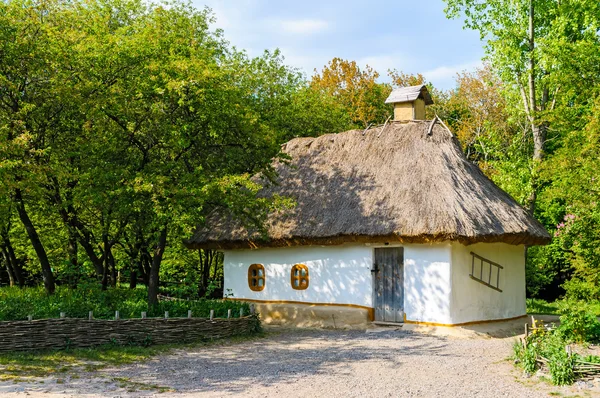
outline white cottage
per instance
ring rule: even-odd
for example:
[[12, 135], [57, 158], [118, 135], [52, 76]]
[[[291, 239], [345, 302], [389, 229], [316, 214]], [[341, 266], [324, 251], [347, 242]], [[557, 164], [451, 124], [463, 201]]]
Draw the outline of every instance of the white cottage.
[[265, 182], [261, 195], [267, 196], [276, 194], [295, 199], [294, 209], [270, 213], [267, 224], [267, 237], [245, 227], [230, 214], [214, 213], [186, 244], [191, 248], [215, 248], [224, 251], [224, 289], [227, 296], [256, 303], [264, 322], [289, 322], [297, 325], [346, 327], [365, 326], [368, 322], [395, 323], [402, 322], [451, 325], [516, 318], [525, 315], [525, 246], [548, 243], [550, 237], [542, 225], [483, 174], [477, 166], [465, 158], [457, 140], [439, 119], [424, 122], [425, 105], [432, 103], [425, 85], [394, 90], [386, 102], [394, 103], [394, 121], [376, 128], [291, 140], [283, 148], [292, 160], [287, 164], [275, 162], [274, 166], [279, 176], [275, 184]]

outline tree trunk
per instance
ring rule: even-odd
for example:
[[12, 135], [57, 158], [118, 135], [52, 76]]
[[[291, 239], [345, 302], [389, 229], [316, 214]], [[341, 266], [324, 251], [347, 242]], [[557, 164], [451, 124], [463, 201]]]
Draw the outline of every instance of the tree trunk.
[[113, 255], [112, 254], [112, 249], [108, 251], [109, 258], [109, 262], [111, 269], [111, 283], [112, 287], [116, 287], [118, 282], [118, 275], [116, 267], [116, 263]]
[[15, 280], [21, 288], [24, 287], [25, 282], [24, 280], [22, 271], [20, 263], [15, 254], [12, 244], [7, 234], [3, 238], [3, 243], [6, 253], [8, 264], [11, 268], [12, 274]]
[[139, 270], [142, 276], [143, 282], [145, 286], [149, 286], [149, 278], [152, 260], [151, 256], [148, 251], [147, 247], [142, 247], [140, 255], [140, 266]]
[[215, 262], [214, 266], [212, 279], [217, 281], [217, 277], [219, 269], [219, 263], [220, 265], [223, 261], [222, 257], [222, 253], [218, 252], [216, 252], [215, 258]]
[[546, 138], [547, 125], [539, 120], [538, 113], [544, 108], [548, 98], [548, 88], [542, 89], [542, 99], [540, 104], [538, 104], [536, 93], [536, 74], [535, 39], [535, 13], [534, 0], [529, 0], [529, 19], [528, 42], [529, 50], [530, 54], [529, 59], [528, 83], [529, 99], [523, 89], [522, 94], [525, 111], [530, 122], [532, 131], [534, 144], [533, 159], [533, 169], [531, 179], [531, 193], [527, 200], [527, 207], [532, 215], [535, 210], [539, 185], [538, 168], [544, 156], [544, 149]]
[[130, 275], [129, 288], [131, 289], [135, 289], [137, 286], [137, 272], [135, 264], [130, 271]]
[[108, 243], [108, 238], [106, 234], [103, 234], [103, 251], [104, 249], [103, 257], [104, 261], [103, 262], [103, 267], [101, 285], [102, 290], [107, 290], [108, 285], [109, 271], [109, 257], [108, 252], [109, 248]]
[[20, 219], [24, 226], [32, 245], [41, 264], [43, 280], [46, 292], [49, 294], [53, 294], [55, 290], [55, 284], [53, 275], [46, 251], [32, 222], [26, 210], [21, 191], [22, 190], [16, 188], [15, 195], [17, 211]]
[[[75, 209], [72, 204], [73, 200], [73, 196], [72, 189], [76, 186], [76, 182], [72, 181], [67, 185], [66, 192], [66, 205], [61, 196], [61, 191], [57, 177], [50, 177], [53, 189], [50, 194], [50, 196], [58, 208], [59, 213], [63, 222], [67, 229], [68, 235], [68, 244], [67, 248], [68, 256], [68, 260], [79, 275], [78, 252], [78, 247], [77, 243], [79, 239], [78, 226], [79, 221]], [[72, 287], [76, 287], [78, 276], [74, 278], [76, 279], [69, 282]]]
[[9, 279], [9, 286], [12, 287], [15, 285], [15, 277], [13, 273], [12, 267], [7, 253], [5, 249], [6, 248], [2, 248], [1, 253], [4, 260], [6, 269]]
[[93, 264], [96, 271], [96, 275], [99, 277], [103, 277], [103, 270], [104, 268], [103, 263], [103, 259], [97, 256], [95, 251], [89, 239], [89, 235], [85, 235], [81, 230], [79, 231], [83, 233], [78, 234], [79, 242], [84, 249], [87, 255]]
[[159, 275], [160, 267], [163, 255], [165, 250], [167, 239], [167, 227], [165, 226], [161, 231], [155, 250], [150, 271], [148, 289], [148, 303], [150, 306], [158, 304], [159, 282]]
[[129, 253], [130, 257], [130, 274], [129, 289], [135, 289], [137, 285], [137, 271], [141, 266], [140, 262], [141, 262], [140, 252], [141, 242], [138, 241], [134, 244], [132, 249]]
[[204, 297], [207, 293], [209, 284], [211, 266], [213, 262], [215, 252], [212, 250], [206, 249], [208, 250], [199, 250], [199, 253], [201, 268], [200, 272], [201, 276], [199, 295], [200, 297]]
[[80, 275], [80, 271], [78, 263], [78, 254], [77, 237], [74, 235], [72, 230], [69, 230], [69, 234], [68, 245], [67, 249], [69, 257], [69, 261], [72, 267], [73, 271], [71, 274], [69, 284], [74, 290], [77, 286]]

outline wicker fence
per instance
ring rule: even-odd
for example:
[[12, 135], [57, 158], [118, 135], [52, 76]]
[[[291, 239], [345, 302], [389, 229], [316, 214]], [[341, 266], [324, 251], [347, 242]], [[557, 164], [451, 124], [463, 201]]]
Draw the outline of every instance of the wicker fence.
[[253, 315], [235, 318], [160, 318], [123, 319], [109, 320], [69, 318], [0, 322], [0, 351], [12, 351], [54, 349], [61, 349], [73, 347], [91, 347], [111, 343], [124, 345], [128, 344], [143, 345], [171, 343], [183, 343], [200, 341], [253, 333], [259, 329], [259, 320], [257, 315]]

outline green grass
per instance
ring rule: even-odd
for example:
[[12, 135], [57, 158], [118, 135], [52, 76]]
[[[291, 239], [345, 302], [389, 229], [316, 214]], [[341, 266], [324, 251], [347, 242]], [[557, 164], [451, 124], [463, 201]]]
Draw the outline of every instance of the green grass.
[[42, 288], [0, 288], [0, 321], [21, 320], [26, 320], [28, 315], [32, 315], [34, 319], [53, 318], [58, 318], [61, 312], [66, 313], [66, 317], [87, 318], [89, 311], [93, 311], [94, 317], [98, 319], [112, 319], [118, 309], [121, 318], [139, 318], [142, 312], [147, 312], [148, 317], [163, 317], [166, 310], [170, 317], [186, 317], [188, 310], [192, 309], [194, 317], [208, 317], [211, 309], [214, 310], [215, 317], [227, 317], [227, 312], [230, 308], [234, 317], [239, 316], [240, 308], [244, 308], [244, 313], [249, 314], [249, 304], [228, 300], [169, 301], [163, 301], [149, 309], [147, 303], [147, 290], [143, 288], [134, 289], [114, 288], [103, 291], [96, 286], [73, 289], [62, 287], [58, 287], [55, 294], [48, 296]]
[[559, 315], [559, 310], [558, 303], [556, 302], [549, 303], [544, 300], [538, 299], [526, 299], [527, 309], [527, 313], [535, 315]]
[[[161, 354], [166, 354], [176, 349], [190, 349], [218, 345], [234, 344], [265, 337], [263, 333], [249, 336], [237, 336], [229, 338], [190, 344], [179, 344], [159, 345], [147, 347], [135, 346], [119, 346], [107, 345], [86, 349], [52, 350], [29, 352], [0, 353], [0, 381], [9, 380], [17, 382], [22, 381], [31, 381], [32, 378], [51, 377], [62, 379], [68, 375], [72, 378], [77, 378], [79, 372], [93, 372], [109, 366], [121, 366], [146, 360]], [[149, 386], [154, 390], [160, 390], [164, 388], [159, 386]], [[117, 381], [127, 384], [125, 380]]]
[[[560, 315], [560, 301], [548, 302], [544, 300], [538, 299], [526, 299], [527, 307], [527, 313], [531, 315]], [[600, 301], [596, 301], [592, 302], [588, 302], [589, 307], [594, 314], [600, 317]]]
[[0, 380], [18, 377], [42, 377], [70, 373], [77, 370], [92, 371], [111, 365], [117, 366], [141, 361], [169, 350], [173, 346], [134, 347], [121, 347], [104, 346], [92, 349], [78, 349], [63, 351], [17, 352], [0, 354]]

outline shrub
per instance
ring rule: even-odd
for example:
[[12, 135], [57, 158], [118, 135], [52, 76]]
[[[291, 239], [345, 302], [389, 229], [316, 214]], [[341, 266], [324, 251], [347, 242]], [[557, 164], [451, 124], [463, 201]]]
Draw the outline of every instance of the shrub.
[[600, 300], [600, 288], [596, 284], [592, 282], [586, 281], [576, 278], [572, 278], [561, 285], [565, 290], [565, 297], [570, 300], [590, 301], [595, 300]]
[[192, 310], [194, 317], [208, 317], [212, 308], [215, 317], [226, 317], [230, 308], [234, 317], [238, 317], [241, 309], [249, 315], [249, 304], [231, 300], [166, 301], [162, 301], [157, 305], [149, 308], [147, 304], [147, 292], [146, 288], [128, 289], [115, 288], [103, 291], [96, 287], [80, 288], [74, 290], [62, 286], [57, 288], [55, 295], [48, 296], [42, 288], [0, 288], [0, 321], [19, 320], [27, 319], [27, 315], [32, 315], [34, 319], [51, 318], [58, 318], [61, 312], [65, 312], [68, 317], [87, 318], [89, 311], [93, 311], [96, 319], [112, 319], [118, 309], [121, 318], [137, 318], [141, 316], [141, 312], [145, 311], [149, 317], [163, 317], [166, 310], [170, 317], [186, 317], [188, 310]]
[[572, 342], [595, 342], [600, 340], [600, 323], [594, 313], [586, 302], [580, 301], [565, 301], [561, 304], [560, 313], [562, 314], [560, 318], [560, 325], [557, 331], [565, 341]]
[[553, 384], [558, 385], [570, 385], [575, 381], [574, 366], [575, 357], [568, 354], [565, 349], [566, 342], [558, 331], [553, 331], [545, 336], [541, 342], [540, 355], [548, 361], [548, 366]]

